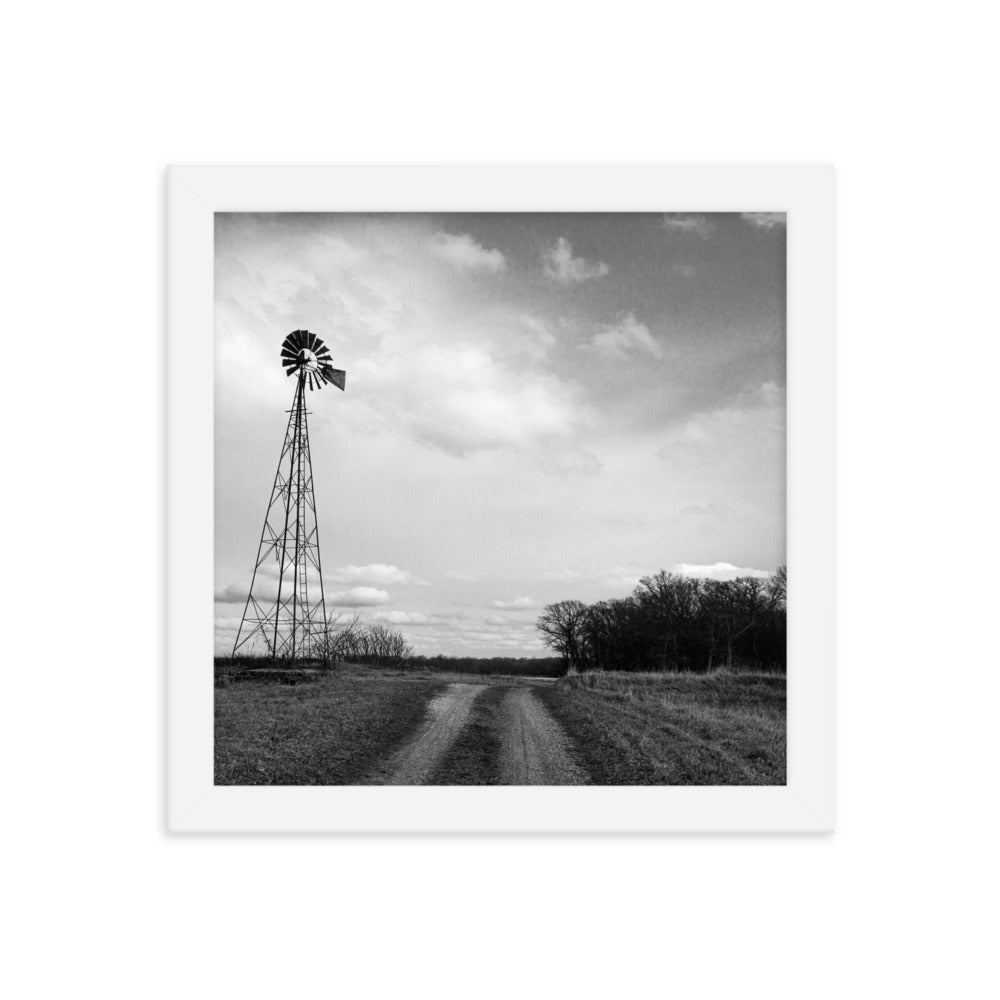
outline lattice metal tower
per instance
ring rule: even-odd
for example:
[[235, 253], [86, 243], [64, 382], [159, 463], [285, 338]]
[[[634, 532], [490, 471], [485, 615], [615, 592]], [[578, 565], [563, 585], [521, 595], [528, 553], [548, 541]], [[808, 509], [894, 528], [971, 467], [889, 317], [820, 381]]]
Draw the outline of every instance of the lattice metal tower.
[[296, 376], [296, 386], [278, 466], [261, 535], [252, 580], [233, 651], [262, 653], [289, 661], [326, 658], [327, 622], [309, 440], [305, 391], [321, 388], [326, 383], [345, 389], [346, 372], [332, 367], [330, 352], [318, 336], [302, 329], [289, 334], [282, 343], [281, 362], [288, 376]]

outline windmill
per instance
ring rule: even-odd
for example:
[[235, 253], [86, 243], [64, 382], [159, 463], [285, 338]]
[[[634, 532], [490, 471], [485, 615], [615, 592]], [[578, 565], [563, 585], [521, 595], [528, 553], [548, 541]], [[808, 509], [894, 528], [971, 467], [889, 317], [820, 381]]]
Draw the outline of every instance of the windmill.
[[347, 372], [333, 368], [330, 352], [318, 335], [298, 329], [287, 336], [281, 345], [281, 363], [288, 377], [296, 377], [296, 386], [282, 449], [263, 526], [250, 587], [233, 651], [264, 648], [272, 658], [295, 659], [324, 658], [327, 622], [305, 398], [305, 389], [316, 390], [328, 383], [344, 390]]

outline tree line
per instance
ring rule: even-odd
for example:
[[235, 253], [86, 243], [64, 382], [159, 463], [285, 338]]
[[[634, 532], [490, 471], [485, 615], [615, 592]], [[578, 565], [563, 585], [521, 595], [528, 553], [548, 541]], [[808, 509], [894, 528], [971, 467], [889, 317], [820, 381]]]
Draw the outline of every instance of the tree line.
[[743, 577], [727, 581], [694, 579], [663, 571], [642, 578], [630, 597], [601, 601], [591, 605], [573, 599], [546, 606], [536, 624], [546, 644], [561, 656], [567, 670], [669, 671], [705, 672], [723, 666], [731, 670], [786, 670], [786, 626], [787, 568], [781, 567], [770, 578]]
[[333, 617], [328, 621], [325, 641], [320, 644], [318, 651], [329, 662], [344, 660], [362, 664], [386, 666], [401, 665], [412, 658], [413, 650], [401, 633], [381, 623], [362, 623], [359, 615]]
[[413, 655], [408, 662], [408, 666], [433, 672], [464, 673], [484, 675], [537, 676], [558, 677], [564, 673], [562, 661], [557, 657], [535, 658], [498, 656], [490, 657], [482, 657], [435, 654], [433, 655]]

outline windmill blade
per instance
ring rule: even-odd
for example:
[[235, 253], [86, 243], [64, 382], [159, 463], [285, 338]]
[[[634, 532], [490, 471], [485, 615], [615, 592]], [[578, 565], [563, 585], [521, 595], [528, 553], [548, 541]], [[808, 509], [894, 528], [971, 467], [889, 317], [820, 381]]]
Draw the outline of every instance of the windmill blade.
[[318, 346], [322, 346], [322, 342], [318, 336], [312, 333], [307, 333], [308, 344], [309, 349], [316, 353]]
[[321, 345], [316, 352], [317, 358], [322, 361], [329, 360], [331, 356], [329, 350], [326, 346], [321, 344]]
[[281, 363], [283, 367], [295, 366], [299, 364], [298, 357], [296, 354], [295, 356], [288, 358], [283, 358]]
[[291, 346], [297, 351], [302, 349], [304, 342], [306, 331], [297, 330], [290, 333], [287, 339]]
[[314, 388], [313, 379], [314, 378], [313, 373], [309, 372], [308, 376], [309, 388], [311, 392]]
[[281, 356], [285, 358], [296, 359], [299, 353], [292, 348], [288, 346], [283, 346], [281, 352]]
[[323, 369], [323, 374], [327, 381], [345, 391], [346, 375], [346, 371], [327, 367]]

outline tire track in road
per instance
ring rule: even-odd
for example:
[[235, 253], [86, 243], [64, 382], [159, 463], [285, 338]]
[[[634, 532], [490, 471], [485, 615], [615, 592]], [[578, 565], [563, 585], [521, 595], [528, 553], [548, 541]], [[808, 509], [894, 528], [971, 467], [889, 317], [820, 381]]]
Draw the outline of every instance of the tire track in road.
[[503, 728], [501, 778], [503, 785], [579, 785], [588, 783], [585, 774], [570, 756], [569, 743], [561, 728], [528, 687], [514, 687], [509, 690], [500, 706], [500, 715]]
[[467, 722], [476, 698], [485, 688], [482, 684], [452, 683], [427, 705], [430, 717], [409, 743], [394, 755], [386, 766], [372, 779], [372, 783], [394, 785], [418, 785], [426, 783], [436, 767]]

